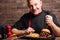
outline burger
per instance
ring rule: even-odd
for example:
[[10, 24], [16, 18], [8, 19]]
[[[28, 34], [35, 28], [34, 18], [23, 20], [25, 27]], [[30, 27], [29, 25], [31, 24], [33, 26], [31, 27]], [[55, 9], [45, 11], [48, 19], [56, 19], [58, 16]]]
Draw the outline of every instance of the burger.
[[50, 36], [50, 32], [51, 33], [49, 29], [42, 29], [40, 35], [40, 37], [46, 37]]
[[45, 32], [46, 32], [50, 34], [51, 33], [49, 29], [43, 29], [40, 31]]

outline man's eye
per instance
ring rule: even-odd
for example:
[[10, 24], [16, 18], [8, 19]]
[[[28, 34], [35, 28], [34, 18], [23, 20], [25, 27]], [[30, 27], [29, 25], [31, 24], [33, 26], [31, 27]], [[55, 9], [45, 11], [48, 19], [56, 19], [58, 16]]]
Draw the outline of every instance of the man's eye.
[[37, 5], [36, 3], [35, 6]]

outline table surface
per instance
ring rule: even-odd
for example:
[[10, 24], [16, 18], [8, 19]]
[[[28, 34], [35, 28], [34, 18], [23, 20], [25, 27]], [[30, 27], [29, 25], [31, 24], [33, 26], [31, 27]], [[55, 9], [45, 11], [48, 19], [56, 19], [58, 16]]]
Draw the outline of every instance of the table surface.
[[56, 37], [56, 39], [54, 40], [60, 40], [60, 37]]
[[[2, 39], [5, 40], [27, 40], [25, 39], [19, 39], [16, 37], [11, 37], [13, 38]], [[60, 40], [60, 37], [56, 37], [55, 40]]]

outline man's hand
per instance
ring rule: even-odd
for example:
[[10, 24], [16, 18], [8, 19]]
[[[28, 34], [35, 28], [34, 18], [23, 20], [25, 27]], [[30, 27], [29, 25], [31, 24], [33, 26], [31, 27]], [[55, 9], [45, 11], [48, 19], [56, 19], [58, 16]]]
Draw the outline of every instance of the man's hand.
[[27, 33], [34, 32], [36, 31], [32, 28], [30, 27], [29, 26], [26, 30]]
[[48, 15], [46, 15], [46, 23], [49, 27], [50, 26], [53, 24], [54, 24], [52, 16]]

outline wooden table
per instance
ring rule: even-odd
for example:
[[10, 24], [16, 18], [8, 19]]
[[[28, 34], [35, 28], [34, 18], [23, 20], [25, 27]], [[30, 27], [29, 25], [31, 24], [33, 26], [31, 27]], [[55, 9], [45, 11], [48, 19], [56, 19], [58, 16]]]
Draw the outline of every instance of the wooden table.
[[[5, 40], [27, 40], [25, 39], [19, 39], [16, 37], [11, 37], [13, 38], [2, 39]], [[60, 37], [56, 37], [55, 40], [60, 40]]]
[[60, 37], [56, 37], [55, 40], [60, 40]]

